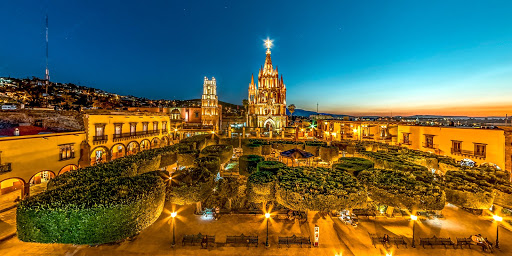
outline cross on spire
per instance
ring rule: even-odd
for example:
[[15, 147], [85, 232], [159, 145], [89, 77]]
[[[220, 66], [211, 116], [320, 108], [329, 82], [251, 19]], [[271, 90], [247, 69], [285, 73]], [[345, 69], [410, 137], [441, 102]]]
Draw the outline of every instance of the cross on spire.
[[267, 49], [268, 54], [270, 51], [270, 49], [273, 45], [273, 40], [270, 40], [268, 37], [265, 41], [264, 39], [264, 43]]

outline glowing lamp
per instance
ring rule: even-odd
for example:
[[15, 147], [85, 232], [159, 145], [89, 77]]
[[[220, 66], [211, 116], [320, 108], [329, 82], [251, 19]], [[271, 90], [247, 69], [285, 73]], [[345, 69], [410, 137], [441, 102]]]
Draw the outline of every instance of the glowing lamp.
[[497, 215], [493, 215], [493, 219], [496, 221], [500, 222], [504, 219], [502, 217]]
[[265, 218], [268, 218], [266, 219], [270, 218], [270, 213], [265, 213]]
[[171, 215], [172, 218], [175, 218], [177, 216], [177, 212], [172, 212]]
[[356, 133], [357, 133], [357, 129], [353, 129], [353, 132]]
[[417, 216], [413, 215], [410, 216], [411, 220], [417, 221], [415, 220], [417, 220]]

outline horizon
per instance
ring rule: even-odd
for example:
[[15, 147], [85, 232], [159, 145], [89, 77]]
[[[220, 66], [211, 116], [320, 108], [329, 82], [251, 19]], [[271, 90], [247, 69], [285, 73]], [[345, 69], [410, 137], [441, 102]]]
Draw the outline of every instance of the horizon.
[[294, 104], [300, 109], [315, 111], [319, 101], [319, 112], [357, 116], [392, 116], [431, 115], [480, 117], [512, 115], [512, 105], [506, 94], [512, 92], [512, 23], [507, 12], [512, 3], [505, 1], [486, 3], [478, 1], [465, 1], [417, 3], [384, 3], [376, 1], [370, 6], [357, 3], [331, 1], [319, 6], [301, 2], [291, 5], [286, 1], [272, 4], [205, 1], [200, 1], [196, 4], [159, 1], [144, 6], [135, 1], [124, 1], [120, 4], [98, 2], [93, 4], [52, 1], [45, 3], [30, 0], [31, 4], [12, 2], [2, 4], [3, 9], [11, 10], [0, 18], [0, 23], [11, 40], [4, 40], [5, 46], [0, 49], [0, 77], [44, 77], [45, 61], [45, 15], [49, 15], [49, 64], [51, 81], [79, 84], [113, 93], [151, 99], [185, 100], [199, 97], [204, 76], [217, 78], [219, 100], [238, 105], [246, 98], [251, 75], [256, 73], [265, 60], [264, 38], [275, 40], [272, 52], [273, 65], [278, 66], [287, 87], [287, 104]]

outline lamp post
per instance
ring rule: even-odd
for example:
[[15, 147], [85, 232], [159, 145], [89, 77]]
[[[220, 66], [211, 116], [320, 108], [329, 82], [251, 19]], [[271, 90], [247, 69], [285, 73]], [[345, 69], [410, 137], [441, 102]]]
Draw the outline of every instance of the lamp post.
[[413, 222], [413, 228], [412, 233], [413, 237], [412, 238], [412, 248], [415, 248], [415, 228], [417, 217], [418, 216], [412, 215], [410, 217]]
[[265, 246], [268, 247], [269, 247], [269, 239], [268, 237], [269, 231], [268, 232], [269, 228], [268, 227], [269, 223], [270, 213], [265, 213], [266, 222], [267, 226], [266, 241]]
[[176, 212], [172, 212], [171, 215], [172, 219], [173, 233], [173, 238], [171, 246], [174, 248], [176, 244], [175, 241], [175, 228], [176, 230], [175, 226], [176, 226], [175, 222], [175, 218], [177, 215], [177, 213]]
[[496, 222], [497, 226], [496, 235], [496, 245], [495, 247], [499, 249], [499, 232], [498, 234], [499, 228], [499, 226], [500, 222], [504, 219], [500, 216], [494, 215], [493, 218]]

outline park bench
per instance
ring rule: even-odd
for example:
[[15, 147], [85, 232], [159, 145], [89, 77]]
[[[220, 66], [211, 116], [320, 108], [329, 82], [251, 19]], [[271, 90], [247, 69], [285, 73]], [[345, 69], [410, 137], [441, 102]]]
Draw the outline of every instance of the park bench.
[[425, 245], [430, 245], [432, 249], [434, 245], [443, 245], [446, 249], [447, 247], [445, 246], [449, 245], [453, 246], [455, 249], [455, 244], [452, 242], [450, 238], [438, 238], [435, 236], [431, 237], [433, 238], [420, 238], [420, 245], [423, 246], [424, 249]]
[[376, 245], [379, 244], [384, 244], [383, 237], [376, 235], [378, 234], [372, 233], [368, 233], [370, 238], [372, 242], [372, 244], [376, 249]]
[[226, 244], [243, 244], [248, 246], [248, 247], [252, 244], [256, 245], [257, 248], [258, 244], [258, 236], [246, 236], [243, 234], [239, 235], [241, 236], [227, 236], [226, 240]]
[[[192, 245], [201, 244], [202, 240], [205, 235], [204, 235], [200, 233], [196, 235], [184, 235], [184, 236], [182, 240], [182, 245], [184, 246], [188, 244]], [[211, 236], [207, 235], [208, 245], [212, 245], [215, 246], [215, 236]]]
[[471, 247], [470, 247], [472, 243], [473, 242], [471, 238], [456, 238], [457, 242], [457, 246], [460, 246], [461, 248], [462, 249], [464, 245], [468, 245], [468, 246], [471, 250]]
[[289, 248], [291, 244], [298, 244], [302, 247], [303, 243], [305, 246], [306, 244], [310, 246], [308, 247], [311, 247], [311, 241], [309, 237], [300, 237], [293, 235], [294, 236], [286, 237], [278, 237], [278, 248], [279, 246], [279, 249], [282, 244], [286, 244]]
[[401, 237], [391, 237], [390, 239], [390, 243], [395, 244], [396, 247], [399, 248], [399, 245], [404, 245], [407, 249], [407, 244], [404, 238], [405, 237], [399, 236]]
[[363, 211], [353, 210], [353, 212], [352, 213], [359, 217], [362, 216], [367, 217], [369, 217], [367, 218], [372, 217], [376, 218], [376, 214], [373, 212], [367, 211]]

